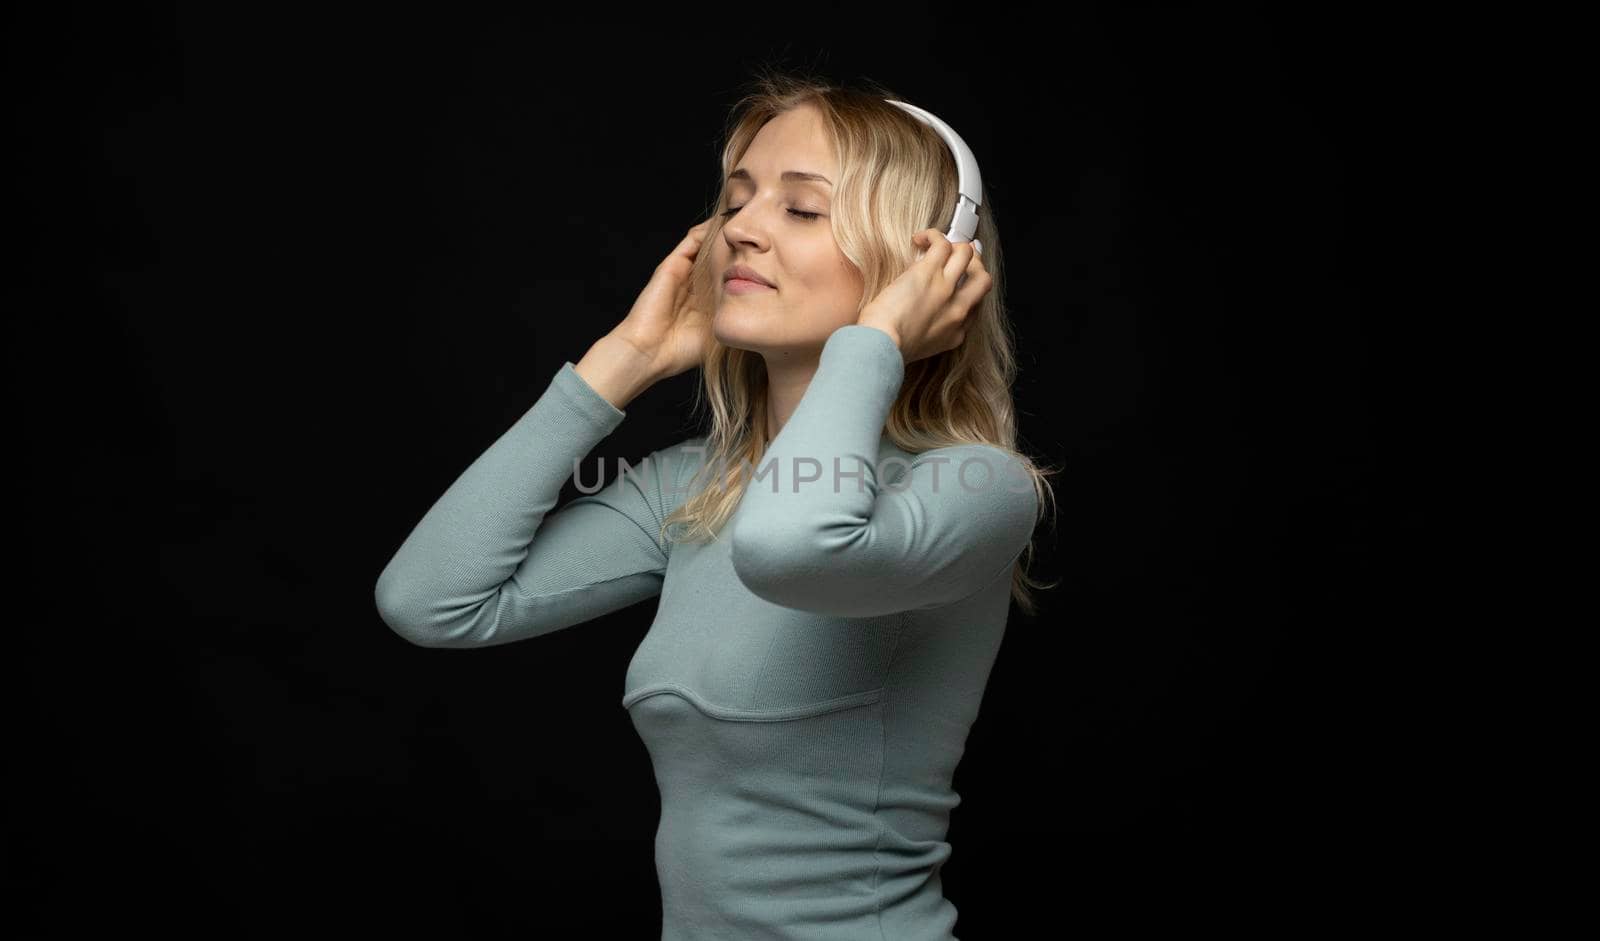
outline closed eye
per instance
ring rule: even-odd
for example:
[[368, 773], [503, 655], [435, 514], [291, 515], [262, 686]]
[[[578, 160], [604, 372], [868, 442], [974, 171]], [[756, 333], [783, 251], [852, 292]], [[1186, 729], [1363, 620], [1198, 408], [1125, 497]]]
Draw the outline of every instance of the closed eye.
[[[807, 212], [791, 208], [787, 210], [790, 214], [803, 218], [806, 221], [812, 221], [821, 216], [821, 212]], [[733, 215], [744, 207], [735, 207], [724, 211], [720, 215], [725, 218]]]

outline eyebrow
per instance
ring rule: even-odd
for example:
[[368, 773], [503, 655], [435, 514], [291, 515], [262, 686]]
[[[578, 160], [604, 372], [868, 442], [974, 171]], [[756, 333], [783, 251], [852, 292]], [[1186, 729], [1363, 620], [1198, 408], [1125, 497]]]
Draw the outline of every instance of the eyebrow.
[[[791, 170], [781, 173], [781, 179], [786, 182], [821, 182], [831, 186], [831, 181], [821, 174], [802, 171]], [[747, 169], [740, 168], [734, 171], [728, 176], [728, 181], [741, 180], [754, 183], [752, 176]]]

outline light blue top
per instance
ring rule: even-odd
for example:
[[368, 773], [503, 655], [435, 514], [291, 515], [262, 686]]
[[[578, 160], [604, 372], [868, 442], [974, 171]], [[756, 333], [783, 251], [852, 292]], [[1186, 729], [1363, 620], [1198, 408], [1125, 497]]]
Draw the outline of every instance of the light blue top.
[[667, 941], [810, 939], [917, 941], [952, 939], [957, 913], [940, 888], [949, 813], [960, 801], [951, 784], [1007, 623], [1012, 568], [1032, 534], [1039, 508], [1031, 484], [1006, 451], [980, 444], [945, 447], [912, 455], [896, 448], [882, 431], [905, 374], [902, 355], [887, 333], [855, 323], [830, 334], [810, 387], [767, 451], [725, 530], [711, 543], [657, 543], [661, 520], [692, 493], [689, 480], [705, 463], [699, 436], [653, 453], [604, 488], [550, 512], [579, 461], [594, 480], [590, 451], [626, 417], [565, 362], [534, 405], [454, 482], [420, 521], [377, 580], [376, 602], [384, 622], [412, 644], [441, 648], [486, 647], [539, 637], [659, 595], [656, 617], [626, 669], [621, 701], [650, 754], [662, 802], [654, 849]]

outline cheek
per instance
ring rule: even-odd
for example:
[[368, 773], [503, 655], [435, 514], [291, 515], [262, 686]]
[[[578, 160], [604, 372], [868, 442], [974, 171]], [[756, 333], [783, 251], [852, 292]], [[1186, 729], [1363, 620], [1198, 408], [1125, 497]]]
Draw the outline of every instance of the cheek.
[[840, 293], [853, 298], [861, 294], [864, 287], [864, 279], [858, 270], [841, 254], [837, 256], [834, 274], [834, 279]]

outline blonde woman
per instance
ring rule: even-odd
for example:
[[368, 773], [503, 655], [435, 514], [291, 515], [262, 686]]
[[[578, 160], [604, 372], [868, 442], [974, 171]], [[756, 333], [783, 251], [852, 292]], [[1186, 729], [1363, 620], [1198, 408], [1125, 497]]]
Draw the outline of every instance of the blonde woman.
[[[985, 199], [977, 252], [941, 234], [956, 204], [956, 165], [935, 131], [884, 100], [900, 96], [769, 74], [734, 108], [722, 157], [723, 186], [714, 216], [693, 227], [658, 267], [630, 312], [576, 362], [565, 362], [536, 403], [459, 477], [423, 518], [380, 576], [375, 595], [384, 621], [410, 642], [429, 647], [485, 647], [535, 638], [659, 595], [656, 618], [628, 666], [622, 700], [653, 761], [662, 806], [655, 853], [667, 939], [839, 938], [952, 939], [957, 912], [941, 888], [954, 777], [1014, 600], [1033, 611], [1023, 559], [1049, 494], [1048, 474], [1016, 450], [1013, 343], [1001, 299], [1001, 241]], [[652, 453], [604, 487], [551, 512], [564, 482], [654, 381], [699, 367], [710, 431]]]

